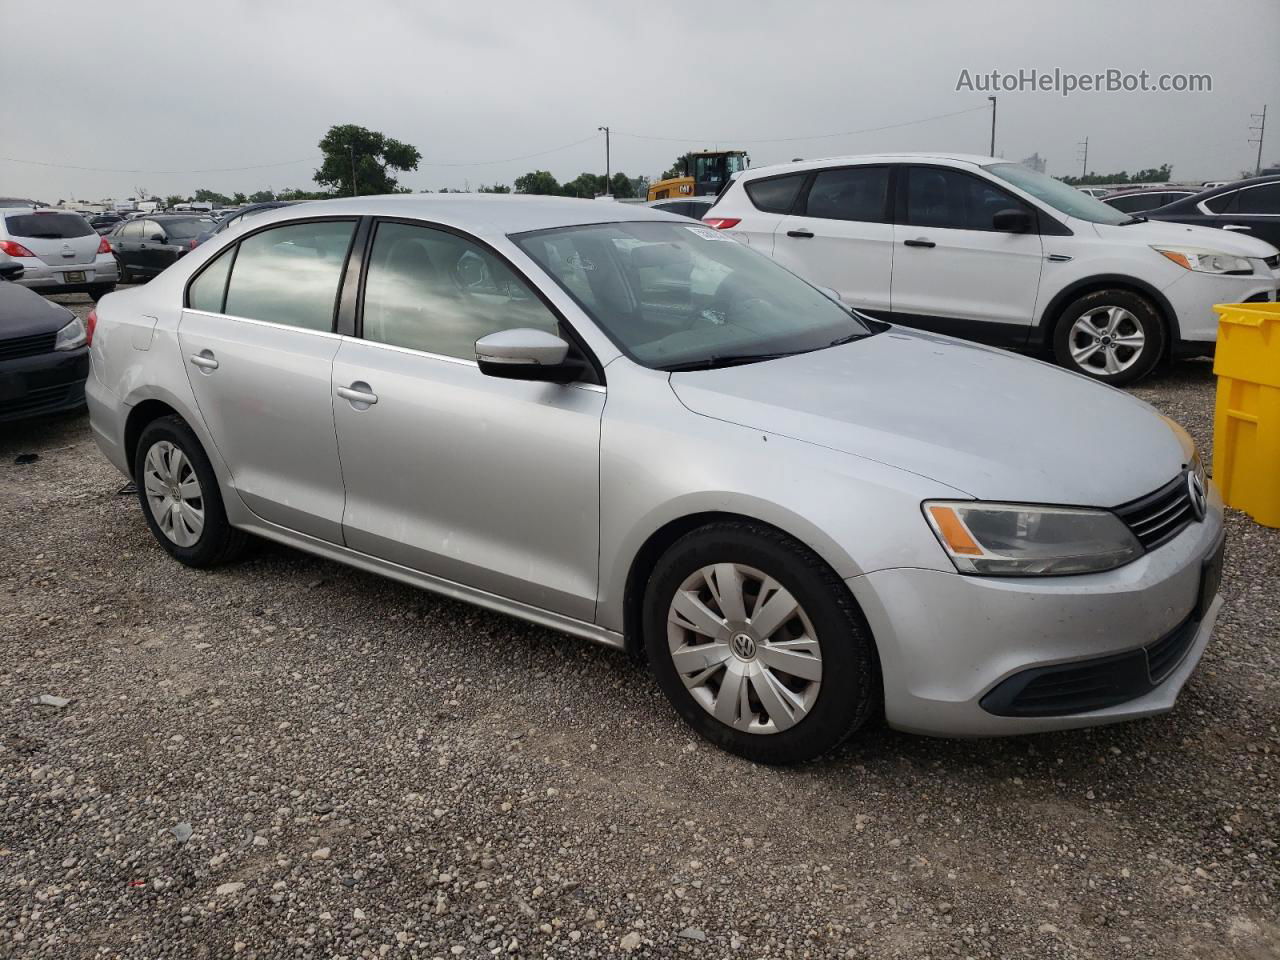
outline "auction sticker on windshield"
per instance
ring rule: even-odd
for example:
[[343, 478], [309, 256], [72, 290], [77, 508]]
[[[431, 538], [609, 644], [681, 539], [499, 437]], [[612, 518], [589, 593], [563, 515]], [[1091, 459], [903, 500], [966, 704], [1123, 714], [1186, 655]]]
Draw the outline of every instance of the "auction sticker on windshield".
[[698, 226], [686, 226], [685, 228], [696, 235], [704, 239], [725, 242], [734, 242], [732, 238], [712, 229]]

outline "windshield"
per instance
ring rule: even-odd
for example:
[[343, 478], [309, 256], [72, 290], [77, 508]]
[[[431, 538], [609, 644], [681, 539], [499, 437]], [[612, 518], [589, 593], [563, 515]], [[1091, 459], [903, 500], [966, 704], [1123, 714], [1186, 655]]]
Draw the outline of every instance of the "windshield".
[[1132, 218], [1076, 188], [1017, 163], [997, 163], [983, 167], [987, 172], [1015, 186], [1061, 212], [1075, 218], [1099, 224], [1118, 225], [1126, 222]]
[[623, 352], [643, 365], [657, 369], [723, 365], [815, 350], [871, 333], [870, 328], [851, 312], [779, 265], [713, 229], [699, 225], [644, 221], [569, 227], [516, 235], [511, 238], [571, 295]]
[[213, 221], [208, 219], [191, 219], [168, 219], [161, 223], [168, 237], [179, 239], [188, 239], [196, 237], [213, 226]]
[[74, 213], [50, 213], [41, 212], [37, 213], [7, 216], [6, 222], [9, 233], [14, 236], [36, 239], [68, 239], [92, 235], [94, 231], [83, 217]]

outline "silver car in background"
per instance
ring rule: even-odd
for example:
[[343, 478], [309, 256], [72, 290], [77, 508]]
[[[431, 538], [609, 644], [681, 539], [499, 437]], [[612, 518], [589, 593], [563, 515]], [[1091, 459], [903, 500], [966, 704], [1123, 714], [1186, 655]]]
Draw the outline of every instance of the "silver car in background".
[[878, 712], [899, 729], [946, 736], [1014, 734], [1114, 722], [1169, 711], [1208, 643], [1218, 611], [1224, 512], [1187, 434], [1133, 397], [1033, 360], [865, 318], [717, 230], [650, 209], [556, 198], [414, 195], [335, 200], [275, 211], [198, 248], [146, 287], [108, 296], [90, 319], [92, 370], [87, 390], [95, 439], [108, 459], [137, 483], [143, 516], [159, 543], [179, 561], [201, 568], [231, 559], [251, 534], [629, 651], [646, 659], [676, 710], [706, 739], [759, 762], [792, 763], [828, 751]]
[[117, 265], [108, 242], [79, 213], [55, 209], [24, 207], [0, 208], [0, 253], [20, 263], [25, 270], [19, 284], [46, 294], [86, 292], [96, 300], [114, 289], [118, 279]]

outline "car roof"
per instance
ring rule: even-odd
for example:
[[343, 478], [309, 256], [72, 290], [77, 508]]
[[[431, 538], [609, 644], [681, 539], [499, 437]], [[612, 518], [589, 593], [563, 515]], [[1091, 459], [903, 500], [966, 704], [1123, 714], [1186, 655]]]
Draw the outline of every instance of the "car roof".
[[683, 222], [685, 218], [638, 204], [602, 203], [592, 200], [544, 196], [497, 194], [450, 194], [399, 194], [307, 201], [304, 209], [283, 208], [254, 219], [255, 224], [281, 222], [304, 217], [359, 215], [427, 220], [474, 234], [495, 237], [559, 227], [644, 220]]
[[791, 170], [810, 170], [834, 165], [900, 162], [940, 161], [975, 166], [983, 166], [995, 163], [1011, 162], [989, 156], [952, 152], [901, 152], [897, 153], [845, 155], [785, 162], [752, 168], [738, 175], [736, 179], [752, 179], [762, 175], [772, 175]]

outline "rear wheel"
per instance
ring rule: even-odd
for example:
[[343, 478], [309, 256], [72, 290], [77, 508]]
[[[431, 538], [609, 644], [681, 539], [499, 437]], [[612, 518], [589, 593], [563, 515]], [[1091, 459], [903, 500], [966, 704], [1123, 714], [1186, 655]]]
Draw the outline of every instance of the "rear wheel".
[[729, 751], [761, 763], [782, 764], [806, 761], [832, 749], [866, 721], [879, 703], [880, 685], [877, 662], [869, 631], [845, 584], [810, 550], [776, 530], [752, 523], [731, 521], [700, 528], [677, 541], [658, 561], [646, 592], [643, 624], [648, 657], [662, 689], [683, 718], [706, 739]]
[[127, 266], [123, 260], [117, 258], [118, 274], [118, 282], [122, 284], [129, 284], [134, 282]]
[[135, 455], [134, 476], [140, 503], [149, 527], [157, 540], [169, 553], [184, 564], [195, 567], [209, 567], [234, 559], [244, 548], [249, 535], [229, 525], [214, 471], [195, 434], [179, 416], [168, 416], [153, 421], [143, 429]]
[[1150, 301], [1138, 294], [1125, 290], [1112, 289], [1092, 292], [1073, 301], [1062, 312], [1055, 327], [1054, 348], [1056, 360], [1060, 365], [1106, 383], [1119, 386], [1134, 382], [1146, 375], [1155, 367], [1164, 351], [1165, 330], [1158, 312]]

